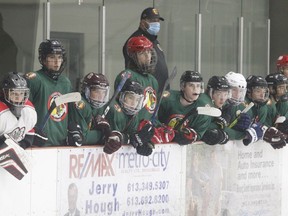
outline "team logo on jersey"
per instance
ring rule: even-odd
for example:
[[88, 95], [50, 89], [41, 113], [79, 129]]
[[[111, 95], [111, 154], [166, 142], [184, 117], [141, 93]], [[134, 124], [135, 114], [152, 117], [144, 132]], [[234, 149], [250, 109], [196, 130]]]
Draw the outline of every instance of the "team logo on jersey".
[[[180, 121], [184, 118], [184, 115], [182, 114], [172, 114], [169, 118], [168, 122], [168, 126], [172, 127], [173, 128], [177, 126]], [[186, 126], [188, 123], [188, 118], [182, 125], [181, 127]]]
[[24, 134], [25, 130], [25, 127], [21, 127], [21, 128], [18, 127], [16, 128], [11, 132], [8, 134], [14, 141], [18, 142], [22, 140], [23, 138], [24, 140], [25, 132]]
[[148, 86], [144, 91], [145, 100], [144, 101], [145, 106], [146, 110], [148, 110], [149, 113], [153, 113], [155, 109], [157, 101], [156, 93], [154, 89], [150, 86]]
[[[59, 122], [63, 120], [67, 116], [68, 110], [68, 105], [66, 104], [62, 104], [58, 106], [51, 112], [50, 118], [54, 121]], [[48, 103], [47, 110], [51, 106], [54, 100], [62, 94], [58, 92], [53, 92], [48, 99]]]

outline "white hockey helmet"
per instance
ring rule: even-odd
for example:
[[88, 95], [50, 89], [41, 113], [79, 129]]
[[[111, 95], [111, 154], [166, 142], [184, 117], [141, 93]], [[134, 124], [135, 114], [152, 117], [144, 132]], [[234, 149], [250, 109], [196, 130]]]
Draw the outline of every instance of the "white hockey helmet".
[[225, 76], [231, 88], [231, 97], [228, 101], [236, 105], [241, 103], [244, 102], [245, 97], [247, 89], [247, 83], [245, 78], [242, 74], [231, 71], [225, 75]]

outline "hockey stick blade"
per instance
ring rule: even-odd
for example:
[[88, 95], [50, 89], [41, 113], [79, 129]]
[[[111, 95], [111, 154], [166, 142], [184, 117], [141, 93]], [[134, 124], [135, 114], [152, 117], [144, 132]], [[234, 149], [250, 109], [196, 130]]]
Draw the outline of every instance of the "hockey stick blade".
[[198, 107], [190, 110], [184, 117], [184, 118], [179, 121], [174, 127], [175, 130], [178, 130], [182, 125], [188, 118], [189, 116], [198, 115], [205, 115], [213, 117], [217, 117], [221, 116], [222, 113], [220, 109], [212, 107]]
[[157, 100], [157, 104], [153, 114], [151, 118], [151, 121], [154, 126], [160, 105], [164, 95], [164, 93], [166, 89], [171, 82], [175, 77], [177, 73], [177, 70], [176, 65], [173, 69], [173, 70], [168, 78], [165, 82], [163, 88], [161, 92], [161, 95], [158, 101]]
[[121, 75], [123, 75], [121, 80], [116, 89], [113, 95], [108, 102], [107, 101], [106, 107], [102, 115], [102, 118], [106, 118], [105, 117], [109, 111], [110, 110], [110, 106], [111, 102], [115, 100], [118, 94], [119, 94], [127, 80], [127, 79], [131, 77], [131, 73], [130, 71], [126, 71]]
[[215, 117], [220, 117], [222, 113], [220, 109], [212, 107], [197, 107], [198, 116], [199, 115], [205, 115]]
[[42, 122], [39, 127], [39, 130], [42, 132], [50, 116], [50, 115], [54, 109], [58, 106], [62, 104], [74, 102], [80, 101], [81, 99], [81, 94], [78, 92], [73, 92], [69, 93], [66, 94], [62, 95], [61, 95], [54, 100], [44, 118]]
[[279, 116], [276, 120], [274, 124], [283, 123], [286, 119], [286, 117], [284, 116]]

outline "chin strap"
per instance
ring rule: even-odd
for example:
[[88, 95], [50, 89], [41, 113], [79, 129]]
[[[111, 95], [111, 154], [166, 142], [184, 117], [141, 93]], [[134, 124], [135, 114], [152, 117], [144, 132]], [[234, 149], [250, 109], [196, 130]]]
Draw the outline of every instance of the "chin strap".
[[184, 95], [183, 91], [181, 91], [181, 95], [183, 99], [187, 102], [191, 104], [194, 103], [195, 100], [192, 101], [187, 99]]

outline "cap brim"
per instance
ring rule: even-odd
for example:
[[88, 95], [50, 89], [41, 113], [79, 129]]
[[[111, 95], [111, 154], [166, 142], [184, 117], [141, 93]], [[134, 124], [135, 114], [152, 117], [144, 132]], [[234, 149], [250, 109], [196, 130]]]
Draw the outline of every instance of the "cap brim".
[[164, 18], [160, 17], [158, 18], [162, 21], [164, 21]]

